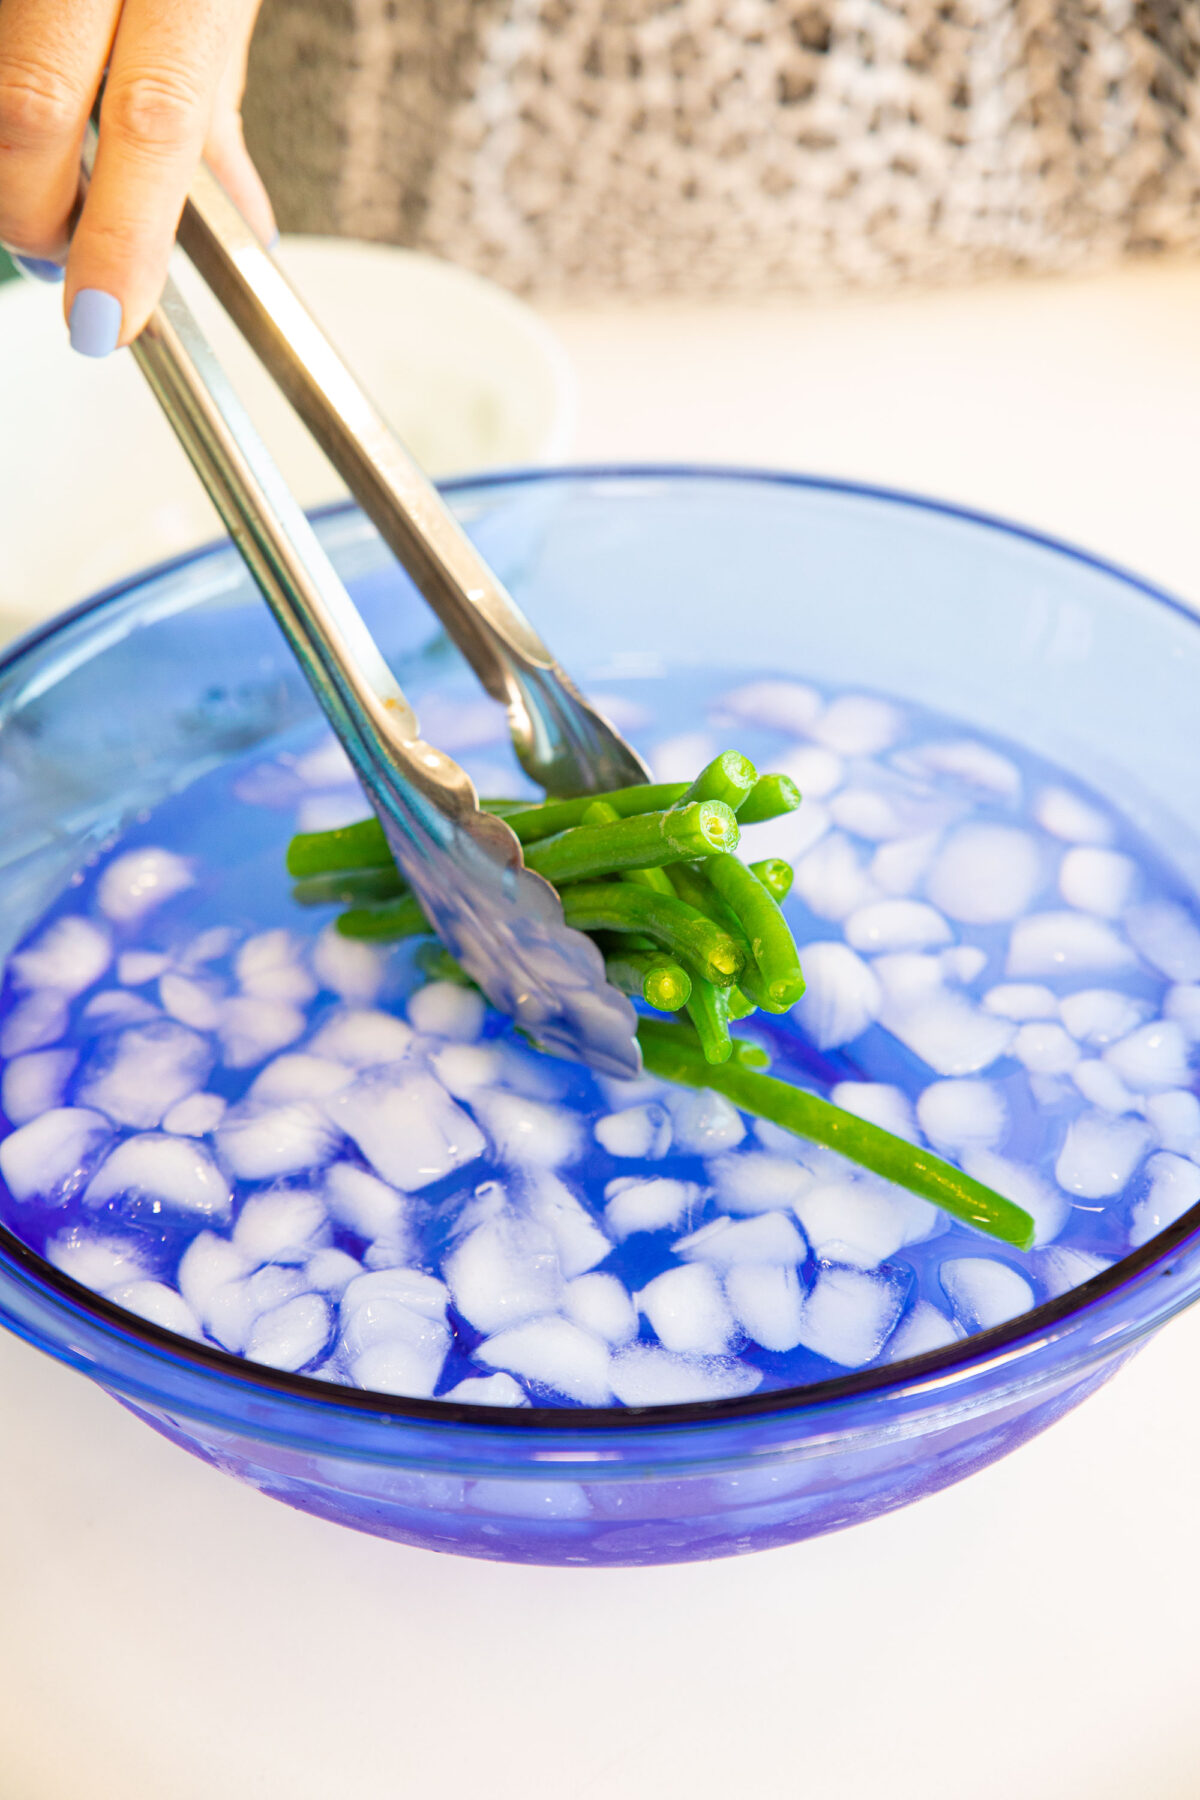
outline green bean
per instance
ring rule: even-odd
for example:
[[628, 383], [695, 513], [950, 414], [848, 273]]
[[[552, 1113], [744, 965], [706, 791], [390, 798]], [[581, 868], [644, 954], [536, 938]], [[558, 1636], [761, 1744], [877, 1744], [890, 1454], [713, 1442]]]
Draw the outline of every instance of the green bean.
[[624, 871], [622, 879], [648, 888], [655, 892], [670, 897], [675, 894], [665, 868], [648, 867]]
[[640, 998], [659, 1011], [675, 1012], [686, 1004], [692, 991], [691, 977], [682, 964], [658, 951], [621, 950], [606, 956], [605, 963], [608, 980], [622, 992], [635, 998]]
[[[774, 898], [762, 881], [733, 855], [720, 853], [706, 860], [704, 874], [736, 915], [748, 941], [762, 990], [776, 1006], [788, 1007], [798, 1001], [806, 989], [798, 952], [791, 932]], [[751, 998], [758, 983], [751, 981]]]
[[428, 933], [432, 929], [416, 897], [409, 894], [394, 901], [373, 906], [356, 908], [340, 915], [336, 922], [337, 929], [342, 936], [359, 939], [395, 939]]
[[719, 989], [706, 981], [699, 981], [694, 986], [687, 1004], [687, 1012], [700, 1043], [707, 1065], [722, 1064], [731, 1058], [733, 1047], [729, 1031], [729, 1015], [724, 996], [729, 990]]
[[1020, 1207], [934, 1155], [787, 1082], [752, 1071], [737, 1057], [717, 1069], [706, 1061], [700, 1044], [689, 1030], [660, 1021], [641, 1020], [638, 1033], [646, 1069], [657, 1076], [692, 1087], [713, 1088], [744, 1111], [773, 1122], [799, 1136], [830, 1147], [857, 1164], [924, 1197], [957, 1218], [1021, 1249], [1031, 1248], [1035, 1231], [1033, 1218]]
[[684, 859], [709, 856], [737, 845], [738, 835], [736, 816], [720, 801], [702, 801], [682, 808], [637, 815], [610, 823], [580, 825], [527, 847], [525, 865], [556, 885], [595, 878], [628, 869], [659, 866]]
[[661, 811], [677, 804], [687, 791], [688, 783], [665, 783], [640, 785], [536, 805], [508, 816], [507, 821], [523, 844], [533, 842], [579, 825], [588, 806], [599, 800], [611, 804], [620, 817], [624, 818], [647, 812]]
[[779, 858], [770, 858], [748, 864], [751, 870], [769, 891], [777, 903], [782, 904], [790, 892], [794, 878], [794, 871], [789, 863]]
[[745, 1039], [732, 1039], [733, 1057], [743, 1068], [758, 1071], [763, 1071], [770, 1067], [771, 1058], [768, 1052], [763, 1046]]
[[673, 897], [662, 896], [632, 883], [575, 884], [562, 894], [566, 924], [585, 931], [616, 931], [642, 934], [690, 967], [695, 973], [719, 986], [728, 986], [740, 975], [745, 956], [727, 932], [692, 908]]
[[749, 759], [735, 751], [725, 751], [706, 766], [688, 789], [678, 804], [682, 806], [693, 802], [713, 799], [722, 801], [737, 813], [752, 790], [757, 779], [757, 771]]
[[417, 967], [431, 980], [449, 981], [464, 987], [476, 987], [475, 982], [442, 942], [433, 937], [417, 945], [414, 958]]
[[328, 831], [297, 834], [289, 844], [286, 862], [288, 873], [295, 877], [304, 877], [318, 874], [393, 865], [392, 854], [378, 819], [372, 817], [347, 826]]
[[406, 891], [406, 886], [393, 865], [387, 867], [369, 868], [325, 873], [304, 878], [293, 885], [292, 897], [298, 904], [306, 906], [336, 903], [344, 907], [398, 897]]
[[739, 1021], [752, 1015], [757, 1007], [738, 984], [726, 990], [728, 1015], [731, 1021]]
[[802, 797], [796, 783], [786, 774], [766, 774], [759, 777], [749, 796], [738, 811], [739, 822], [744, 825], [765, 821], [795, 810], [800, 806]]

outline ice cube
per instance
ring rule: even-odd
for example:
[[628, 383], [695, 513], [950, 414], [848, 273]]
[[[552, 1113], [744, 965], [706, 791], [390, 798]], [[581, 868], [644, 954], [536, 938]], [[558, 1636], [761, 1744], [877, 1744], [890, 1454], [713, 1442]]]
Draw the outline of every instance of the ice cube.
[[354, 1235], [369, 1241], [381, 1239], [396, 1243], [408, 1239], [411, 1207], [408, 1198], [368, 1171], [353, 1163], [340, 1161], [332, 1164], [326, 1172], [323, 1191], [326, 1207], [331, 1218]]
[[[327, 735], [311, 749], [298, 758], [293, 766], [296, 777], [307, 787], [318, 789], [351, 786], [355, 780], [353, 767], [342, 745], [332, 735]], [[357, 818], [363, 818], [362, 798], [360, 794]]]
[[721, 1273], [743, 1262], [762, 1264], [797, 1265], [806, 1259], [808, 1247], [792, 1220], [783, 1212], [766, 1212], [736, 1222], [726, 1217], [719, 1217], [673, 1244], [674, 1253], [689, 1262], [705, 1262]]
[[105, 990], [96, 994], [85, 1004], [80, 1015], [81, 1026], [91, 1036], [127, 1025], [142, 1024], [162, 1017], [158, 1008], [141, 996], [122, 990]]
[[886, 790], [864, 785], [850, 785], [834, 796], [829, 805], [830, 815], [835, 826], [853, 835], [876, 842], [900, 839], [909, 835], [925, 821], [919, 812], [914, 819]]
[[1083, 846], [1068, 851], [1063, 858], [1059, 874], [1059, 891], [1069, 906], [1110, 918], [1117, 918], [1130, 903], [1136, 880], [1136, 866], [1129, 857], [1106, 849]]
[[1151, 1133], [1141, 1120], [1112, 1117], [1101, 1113], [1089, 1112], [1072, 1121], [1056, 1163], [1056, 1179], [1063, 1190], [1086, 1199], [1101, 1199], [1117, 1194], [1125, 1187], [1150, 1143]]
[[339, 1300], [350, 1283], [364, 1273], [362, 1265], [344, 1250], [325, 1246], [308, 1257], [304, 1265], [305, 1280], [314, 1290], [328, 1294]]
[[1129, 1033], [1145, 1018], [1147, 1009], [1144, 1003], [1120, 991], [1103, 989], [1087, 989], [1065, 997], [1059, 1004], [1060, 1015], [1068, 1031], [1079, 1041], [1092, 1046], [1104, 1046], [1114, 1043]]
[[1161, 1148], [1195, 1157], [1200, 1154], [1200, 1100], [1193, 1092], [1182, 1090], [1168, 1090], [1148, 1097], [1145, 1102], [1145, 1114], [1147, 1121], [1156, 1134]]
[[556, 1176], [547, 1172], [537, 1172], [528, 1181], [524, 1202], [527, 1214], [548, 1232], [553, 1240], [563, 1274], [569, 1278], [580, 1276], [604, 1260], [613, 1248], [611, 1242], [576, 1195]]
[[904, 717], [897, 707], [887, 701], [866, 695], [843, 695], [833, 700], [813, 722], [810, 732], [819, 742], [845, 756], [870, 756], [890, 747], [904, 731]]
[[812, 744], [797, 744], [781, 756], [773, 755], [770, 760], [773, 771], [787, 774], [797, 784], [805, 800], [826, 798], [837, 790], [844, 778], [844, 761], [838, 754], [826, 747]]
[[1016, 923], [1011, 935], [1006, 971], [1011, 978], [1069, 976], [1119, 971], [1132, 967], [1134, 959], [1130, 950], [1109, 924], [1088, 914], [1070, 911], [1054, 911], [1030, 915]]
[[697, 1184], [671, 1178], [636, 1179], [622, 1178], [606, 1185], [605, 1225], [609, 1234], [619, 1242], [636, 1233], [678, 1228], [681, 1222], [699, 1202], [702, 1191]]
[[1189, 1057], [1187, 1040], [1180, 1026], [1173, 1021], [1154, 1021], [1138, 1028], [1103, 1051], [1103, 1060], [1128, 1087], [1141, 1094], [1185, 1086], [1189, 1079]]
[[69, 1049], [53, 1049], [23, 1054], [8, 1062], [0, 1082], [0, 1107], [14, 1126], [23, 1125], [44, 1112], [61, 1105], [67, 1081], [75, 1065], [78, 1053]]
[[845, 944], [821, 941], [804, 946], [803, 963], [807, 986], [796, 1015], [810, 1040], [820, 1049], [834, 1048], [853, 1041], [877, 1019], [884, 1001], [879, 982], [869, 966]]
[[342, 1297], [340, 1312], [341, 1337], [357, 1385], [418, 1397], [433, 1394], [452, 1338], [444, 1316], [448, 1295], [443, 1284], [414, 1271], [392, 1270], [361, 1276], [349, 1284]]
[[280, 1189], [249, 1197], [243, 1205], [232, 1234], [233, 1244], [252, 1268], [273, 1261], [292, 1264], [304, 1261], [313, 1249], [329, 1243], [329, 1229], [325, 1208], [317, 1194], [302, 1190]]
[[895, 1330], [887, 1344], [883, 1359], [890, 1363], [946, 1347], [959, 1340], [964, 1332], [931, 1303], [918, 1298], [907, 1315]]
[[928, 896], [934, 906], [954, 920], [977, 924], [996, 923], [1016, 919], [1027, 910], [1044, 881], [1042, 857], [1034, 837], [1012, 826], [968, 823], [953, 833], [934, 860], [926, 883]]
[[563, 1294], [563, 1276], [553, 1239], [544, 1227], [506, 1212], [470, 1231], [443, 1261], [442, 1270], [459, 1313], [486, 1336], [558, 1308]]
[[304, 795], [296, 808], [295, 829], [301, 833], [323, 832], [342, 828], [359, 822], [362, 813], [363, 795], [360, 788], [347, 786]]
[[745, 1137], [745, 1125], [736, 1108], [723, 1096], [707, 1089], [671, 1093], [669, 1101], [673, 1125], [674, 1148], [682, 1155], [712, 1156], [735, 1147]]
[[320, 1109], [312, 1103], [298, 1102], [265, 1107], [244, 1103], [226, 1113], [216, 1133], [220, 1155], [235, 1176], [247, 1181], [265, 1181], [316, 1169], [329, 1160], [337, 1138]]
[[201, 1232], [194, 1238], [181, 1258], [176, 1278], [178, 1288], [194, 1313], [202, 1320], [206, 1318], [212, 1297], [223, 1287], [239, 1281], [250, 1272], [247, 1260], [228, 1239], [208, 1230]]
[[693, 1263], [661, 1273], [633, 1296], [635, 1304], [647, 1318], [657, 1338], [668, 1349], [683, 1353], [702, 1355], [720, 1355], [726, 1351], [734, 1334], [734, 1321], [720, 1282], [711, 1268], [705, 1264]]
[[302, 945], [285, 929], [272, 929], [249, 938], [240, 948], [235, 959], [235, 975], [244, 993], [255, 998], [295, 1006], [305, 1006], [317, 992], [317, 984], [304, 966]]
[[327, 1300], [320, 1294], [309, 1293], [300, 1295], [278, 1307], [260, 1315], [253, 1324], [244, 1353], [249, 1360], [276, 1369], [299, 1372], [320, 1357], [328, 1343], [331, 1327], [331, 1316]]
[[377, 997], [386, 979], [387, 967], [386, 953], [381, 946], [366, 941], [347, 938], [331, 924], [323, 930], [312, 949], [312, 967], [321, 987], [336, 994], [346, 1003], [368, 1007]]
[[709, 733], [692, 731], [664, 740], [655, 746], [650, 757], [655, 780], [662, 782], [688, 781], [718, 753], [719, 747]]
[[617, 1353], [612, 1360], [610, 1375], [613, 1391], [621, 1404], [631, 1407], [665, 1406], [736, 1398], [754, 1391], [763, 1379], [761, 1371], [732, 1358], [696, 1358], [679, 1355], [655, 1346], [635, 1344]]
[[463, 1044], [451, 1043], [436, 1051], [431, 1060], [432, 1067], [442, 1085], [455, 1098], [469, 1100], [480, 1089], [500, 1082], [504, 1072], [501, 1051], [493, 1045]]
[[520, 1385], [510, 1374], [499, 1372], [488, 1377], [468, 1377], [438, 1398], [465, 1404], [514, 1407], [529, 1406], [530, 1400]]
[[68, 915], [55, 920], [42, 932], [31, 946], [13, 955], [8, 966], [15, 985], [21, 989], [50, 989], [68, 998], [80, 994], [102, 976], [111, 961], [112, 949], [108, 933], [94, 922], [76, 915]]
[[1062, 1192], [1052, 1187], [1031, 1167], [1002, 1158], [985, 1148], [974, 1147], [965, 1151], [961, 1160], [967, 1174], [1004, 1196], [1027, 1212], [1034, 1221], [1034, 1243], [1040, 1247], [1052, 1242], [1064, 1228], [1071, 1214], [1071, 1207]]
[[165, 1134], [138, 1134], [123, 1141], [111, 1153], [93, 1176], [85, 1195], [85, 1203], [94, 1208], [128, 1195], [153, 1201], [156, 1206], [207, 1219], [226, 1221], [231, 1214], [232, 1196], [229, 1184], [206, 1150], [194, 1140]]
[[169, 959], [164, 953], [133, 950], [120, 953], [117, 962], [117, 978], [122, 985], [134, 987], [144, 985], [156, 979], [169, 968]]
[[472, 1102], [475, 1113], [490, 1135], [497, 1155], [502, 1161], [518, 1167], [551, 1170], [577, 1160], [583, 1147], [582, 1130], [578, 1119], [567, 1110], [511, 1093], [493, 1091], [478, 1094]]
[[15, 1005], [0, 1025], [0, 1056], [11, 1057], [55, 1043], [65, 1031], [69, 1014], [69, 1004], [66, 996], [54, 990], [42, 989], [30, 993]]
[[575, 1323], [610, 1345], [619, 1346], [635, 1339], [638, 1331], [637, 1314], [631, 1296], [621, 1280], [614, 1275], [591, 1272], [583, 1274], [568, 1282], [563, 1299], [563, 1312]]
[[876, 888], [886, 895], [899, 896], [911, 894], [924, 877], [937, 851], [940, 841], [940, 833], [927, 832], [882, 844], [872, 858], [868, 868], [869, 878]]
[[46, 1249], [47, 1260], [56, 1268], [85, 1287], [102, 1294], [111, 1288], [149, 1278], [150, 1272], [141, 1246], [132, 1240], [97, 1235], [80, 1227], [74, 1227], [52, 1238]]
[[[856, 911], [883, 898], [866, 871], [852, 842], [842, 832], [832, 832], [822, 837], [795, 865], [794, 893], [817, 918], [835, 921], [843, 920]], [[754, 845], [755, 856], [762, 854], [757, 840]]]
[[879, 1355], [903, 1309], [908, 1283], [891, 1274], [868, 1274], [858, 1269], [828, 1265], [821, 1268], [802, 1308], [798, 1341], [815, 1354], [845, 1368], [863, 1367]]
[[90, 1173], [111, 1140], [112, 1132], [108, 1120], [97, 1112], [83, 1108], [53, 1108], [15, 1130], [0, 1143], [0, 1171], [13, 1199], [19, 1202], [40, 1198], [50, 1204], [63, 1204], [83, 1187]]
[[949, 777], [978, 792], [1010, 800], [1019, 799], [1022, 780], [1018, 769], [1010, 760], [979, 741], [972, 739], [946, 739], [932, 742], [907, 750], [894, 759], [899, 767], [916, 775]]
[[373, 1310], [384, 1301], [401, 1305], [407, 1310], [435, 1322], [443, 1322], [451, 1294], [445, 1283], [418, 1270], [395, 1269], [361, 1276], [343, 1292], [341, 1318], [346, 1327], [353, 1320], [359, 1321], [357, 1342], [376, 1341], [379, 1334]]
[[175, 895], [194, 885], [193, 865], [190, 861], [162, 848], [146, 847], [121, 854], [105, 868], [97, 885], [97, 897], [100, 908], [114, 923], [129, 924], [137, 921]]
[[1125, 919], [1125, 929], [1135, 948], [1146, 961], [1175, 983], [1200, 981], [1200, 930], [1191, 914], [1180, 906], [1165, 902], [1151, 902], [1130, 910]]
[[945, 974], [938, 956], [913, 953], [889, 953], [878, 957], [872, 968], [879, 981], [885, 1004], [893, 1008], [902, 1008], [932, 999], [944, 991]]
[[865, 952], [919, 950], [949, 943], [952, 935], [944, 918], [932, 907], [922, 902], [902, 899], [889, 899], [858, 909], [846, 920], [845, 937], [853, 949]]
[[1077, 1063], [1071, 1071], [1072, 1080], [1080, 1093], [1091, 1105], [1105, 1112], [1118, 1114], [1140, 1110], [1140, 1100], [1125, 1085], [1113, 1069], [1097, 1058], [1087, 1058]]
[[1011, 1054], [1033, 1073], [1048, 1075], [1068, 1074], [1080, 1060], [1081, 1053], [1075, 1040], [1058, 1024], [1040, 1021], [1025, 1024], [1020, 1027], [1011, 1047]]
[[791, 1208], [813, 1180], [808, 1170], [788, 1158], [761, 1151], [740, 1151], [713, 1159], [706, 1166], [706, 1173], [715, 1190], [718, 1204], [728, 1212], [749, 1215]]
[[251, 1068], [296, 1040], [306, 1028], [305, 1014], [297, 1007], [288, 1003], [249, 995], [238, 995], [226, 1001], [223, 1006], [219, 1033], [226, 1065], [235, 1069]]
[[1130, 1244], [1134, 1249], [1144, 1245], [1200, 1202], [1200, 1167], [1186, 1158], [1160, 1150], [1148, 1159], [1144, 1173], [1149, 1183], [1148, 1190], [1136, 1200], [1131, 1213]]
[[1063, 841], [1080, 844], [1105, 845], [1111, 839], [1111, 827], [1105, 816], [1070, 790], [1060, 787], [1049, 787], [1042, 790], [1035, 799], [1033, 810], [1034, 816], [1043, 829]]
[[352, 1069], [369, 1069], [388, 1062], [403, 1062], [411, 1049], [415, 1031], [401, 1019], [392, 1019], [391, 1013], [379, 1012], [368, 1006], [356, 1006], [332, 1014], [309, 1041], [308, 1048], [315, 1057], [330, 1057], [337, 1062], [347, 1062]]
[[754, 682], [740, 687], [725, 695], [720, 703], [723, 711], [761, 728], [771, 728], [805, 737], [821, 715], [823, 703], [818, 691], [807, 685], [792, 681], [774, 679]]
[[633, 1107], [606, 1115], [597, 1120], [593, 1128], [596, 1140], [605, 1151], [616, 1157], [649, 1160], [660, 1160], [671, 1146], [671, 1121], [666, 1109], [656, 1102], [640, 1107]]
[[980, 1010], [961, 995], [937, 987], [925, 995], [908, 1000], [886, 1000], [879, 1022], [938, 1074], [949, 1076], [982, 1072], [1007, 1051], [1016, 1033], [1013, 1024]]
[[992, 1084], [980, 1080], [960, 1079], [935, 1082], [926, 1087], [917, 1102], [917, 1117], [925, 1135], [937, 1148], [954, 1152], [972, 1146], [989, 1146], [1000, 1142], [1008, 1128], [1008, 1113], [1002, 1092]]
[[941, 1285], [960, 1323], [970, 1332], [992, 1328], [1032, 1309], [1036, 1299], [1029, 1281], [1009, 1264], [993, 1257], [960, 1257], [943, 1260], [940, 1270]]
[[982, 1004], [985, 1010], [1012, 1021], [1022, 1022], [1052, 1019], [1058, 1016], [1059, 1004], [1052, 990], [1042, 984], [1011, 983], [994, 986], [983, 995]]
[[409, 1337], [391, 1336], [365, 1350], [350, 1362], [350, 1371], [355, 1385], [369, 1391], [415, 1398], [431, 1397], [439, 1379], [449, 1344], [449, 1331], [417, 1320]]
[[967, 986], [983, 973], [988, 963], [987, 953], [977, 946], [957, 945], [941, 951], [938, 958], [939, 965], [945, 979]]
[[158, 994], [164, 1012], [184, 1024], [201, 1031], [216, 1030], [223, 1018], [224, 992], [220, 984], [212, 981], [202, 981], [174, 972], [167, 972], [159, 981]]
[[220, 960], [229, 954], [239, 934], [231, 927], [219, 926], [205, 929], [192, 938], [175, 957], [175, 963], [183, 971], [190, 974], [210, 963]]
[[1169, 989], [1163, 1002], [1163, 1013], [1165, 1017], [1179, 1024], [1190, 1042], [1195, 1043], [1200, 1042], [1200, 984], [1178, 984]]
[[795, 1207], [814, 1254], [821, 1261], [871, 1270], [906, 1245], [931, 1235], [940, 1220], [937, 1207], [895, 1185], [870, 1177], [815, 1182]]
[[412, 994], [407, 1007], [409, 1020], [416, 1030], [427, 1035], [457, 1043], [472, 1043], [479, 1037], [483, 1027], [486, 1009], [483, 996], [476, 990], [451, 981], [430, 981]]
[[736, 1320], [749, 1338], [769, 1351], [783, 1352], [794, 1348], [800, 1340], [804, 1296], [795, 1267], [773, 1262], [756, 1263], [748, 1261], [735, 1264], [725, 1276], [726, 1295]]
[[345, 1064], [323, 1057], [303, 1052], [287, 1052], [273, 1059], [255, 1079], [249, 1090], [249, 1098], [263, 1104], [307, 1100], [320, 1101], [340, 1091], [354, 1079], [354, 1073]]
[[224, 1116], [227, 1104], [223, 1098], [213, 1093], [201, 1092], [189, 1096], [169, 1109], [162, 1121], [162, 1130], [181, 1136], [202, 1137], [214, 1132]]
[[1085, 1283], [1112, 1266], [1110, 1259], [1074, 1247], [1054, 1246], [1045, 1251], [1038, 1261], [1038, 1275], [1048, 1298], [1056, 1298]]
[[394, 1070], [378, 1069], [361, 1074], [353, 1086], [332, 1097], [325, 1105], [332, 1121], [354, 1141], [378, 1175], [390, 1185], [414, 1192], [475, 1161], [487, 1147], [478, 1127], [431, 1075], [403, 1067]]
[[174, 1288], [156, 1280], [140, 1279], [118, 1285], [108, 1290], [106, 1297], [113, 1303], [163, 1329], [191, 1339], [199, 1339], [202, 1335], [200, 1325], [189, 1305]]
[[602, 1340], [567, 1319], [549, 1316], [519, 1324], [484, 1341], [474, 1353], [477, 1360], [490, 1367], [501, 1368], [539, 1386], [591, 1406], [605, 1406], [611, 1397], [609, 1348]]
[[794, 864], [805, 858], [830, 829], [831, 821], [827, 807], [821, 801], [809, 800], [799, 808], [770, 820], [744, 827], [742, 842], [743, 855], [754, 859], [780, 857]]
[[919, 1135], [912, 1105], [909, 1099], [900, 1088], [884, 1083], [846, 1081], [836, 1084], [829, 1095], [832, 1104], [898, 1136], [915, 1142]]

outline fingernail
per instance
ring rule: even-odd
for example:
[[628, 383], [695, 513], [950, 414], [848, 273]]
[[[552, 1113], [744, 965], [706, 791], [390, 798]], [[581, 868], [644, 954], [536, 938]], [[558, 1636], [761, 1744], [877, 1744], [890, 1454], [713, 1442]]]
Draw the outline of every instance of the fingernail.
[[51, 260], [24, 256], [13, 252], [9, 252], [13, 264], [21, 273], [32, 279], [47, 283], [62, 283], [65, 271], [63, 266]]
[[82, 355], [102, 359], [117, 348], [122, 320], [122, 304], [112, 295], [102, 290], [84, 288], [75, 295], [69, 314], [69, 335], [72, 348]]

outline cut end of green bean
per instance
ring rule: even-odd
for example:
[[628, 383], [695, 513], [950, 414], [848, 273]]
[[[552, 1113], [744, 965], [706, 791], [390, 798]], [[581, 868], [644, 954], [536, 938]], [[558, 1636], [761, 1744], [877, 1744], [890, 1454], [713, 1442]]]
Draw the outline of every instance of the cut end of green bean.
[[781, 904], [788, 896], [793, 885], [794, 873], [791, 865], [781, 858], [770, 858], [748, 864], [751, 871], [767, 889], [777, 903]]
[[715, 800], [721, 801], [736, 812], [752, 790], [757, 779], [757, 771], [748, 758], [735, 751], [725, 751], [706, 766], [685, 793], [680, 805], [698, 801]]
[[658, 951], [631, 949], [612, 950], [606, 957], [606, 974], [611, 983], [630, 997], [640, 998], [658, 1011], [675, 1012], [688, 1002], [692, 989], [691, 977], [681, 964]]
[[743, 804], [738, 810], [739, 821], [743, 825], [762, 822], [796, 810], [800, 806], [802, 797], [799, 788], [789, 776], [779, 773], [761, 775]]

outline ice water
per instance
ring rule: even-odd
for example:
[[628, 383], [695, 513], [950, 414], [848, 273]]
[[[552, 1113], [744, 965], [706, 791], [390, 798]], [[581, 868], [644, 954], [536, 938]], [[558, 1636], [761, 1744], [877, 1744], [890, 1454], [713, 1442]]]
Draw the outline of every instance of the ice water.
[[[134, 824], [66, 889], [9, 960], [0, 1005], [2, 1222], [65, 1274], [164, 1329], [275, 1368], [386, 1393], [500, 1405], [608, 1406], [680, 1403], [803, 1384], [954, 1343], [1087, 1281], [1200, 1201], [1200, 1109], [1191, 1068], [1200, 1034], [1200, 930], [1194, 898], [1105, 798], [1019, 748], [889, 697], [695, 672], [614, 685], [602, 699], [665, 780], [688, 778], [725, 746], [795, 778], [805, 797], [800, 812], [745, 831], [743, 853], [791, 860], [797, 879], [786, 908], [802, 950], [809, 991], [791, 1015], [739, 1027], [770, 1051], [773, 1071], [954, 1161], [1034, 1216], [1037, 1244], [1022, 1254], [951, 1220], [928, 1203], [707, 1093], [603, 1078], [535, 1052], [472, 990], [421, 976], [411, 942], [379, 947], [339, 937], [333, 908], [298, 905], [283, 866], [289, 835], [361, 818], [366, 809], [339, 749], [315, 727], [208, 774]], [[484, 795], [522, 794], [499, 711], [451, 686], [426, 700], [427, 732], [466, 764]]]

